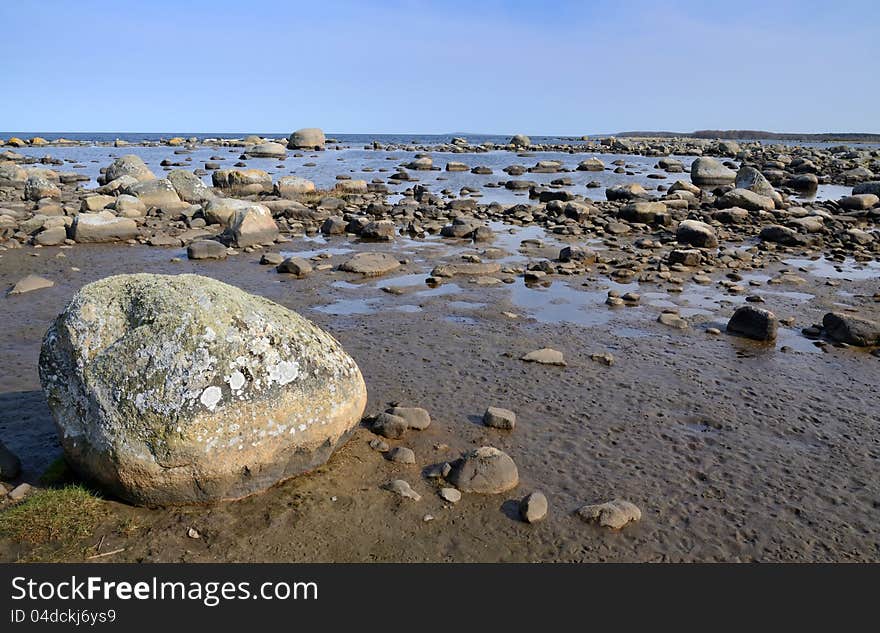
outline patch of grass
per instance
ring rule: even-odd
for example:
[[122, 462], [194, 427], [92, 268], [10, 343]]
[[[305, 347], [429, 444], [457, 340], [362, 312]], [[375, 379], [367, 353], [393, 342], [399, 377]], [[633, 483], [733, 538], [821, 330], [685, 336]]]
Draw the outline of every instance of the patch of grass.
[[68, 549], [92, 533], [100, 518], [105, 512], [102, 501], [81, 485], [69, 485], [61, 488], [52, 488], [35, 491], [24, 500], [0, 512], [0, 535], [6, 536], [16, 541], [33, 546], [57, 545], [62, 549]]

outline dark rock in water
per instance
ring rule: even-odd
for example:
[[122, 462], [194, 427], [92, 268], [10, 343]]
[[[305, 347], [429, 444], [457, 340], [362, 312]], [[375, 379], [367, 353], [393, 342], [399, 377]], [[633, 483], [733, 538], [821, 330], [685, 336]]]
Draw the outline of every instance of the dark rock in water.
[[866, 194], [871, 194], [880, 196], [880, 181], [870, 181], [861, 183], [853, 187], [852, 193], [853, 195]]
[[13, 480], [20, 474], [21, 468], [21, 464], [19, 458], [14, 454], [0, 441], [0, 480]]
[[777, 317], [770, 311], [749, 305], [738, 308], [727, 324], [727, 330], [754, 340], [770, 342], [776, 340], [778, 328]]
[[124, 499], [144, 505], [170, 505], [240, 498], [322, 465], [358, 424], [367, 401], [366, 387], [356, 363], [332, 337], [301, 316], [277, 304], [202, 275], [115, 275], [82, 287], [44, 337], [39, 366], [40, 379], [59, 432], [66, 459], [76, 472]]
[[189, 259], [197, 260], [208, 259], [225, 259], [227, 256], [227, 247], [218, 241], [212, 240], [194, 240], [187, 248], [187, 255]]
[[447, 478], [459, 491], [483, 494], [497, 494], [511, 489], [517, 486], [519, 481], [517, 467], [511, 458], [505, 453], [494, 447], [485, 446], [469, 452], [464, 455], [452, 465], [452, 470]]
[[300, 278], [307, 276], [312, 272], [312, 266], [306, 259], [299, 257], [288, 257], [276, 267], [277, 272], [290, 274]]
[[592, 264], [596, 262], [597, 258], [596, 252], [589, 248], [581, 246], [566, 246], [561, 249], [559, 255], [559, 260], [563, 262], [577, 262], [583, 264]]
[[830, 312], [823, 317], [823, 326], [828, 336], [837, 341], [857, 346], [871, 346], [880, 345], [880, 323], [870, 320], [839, 312]]

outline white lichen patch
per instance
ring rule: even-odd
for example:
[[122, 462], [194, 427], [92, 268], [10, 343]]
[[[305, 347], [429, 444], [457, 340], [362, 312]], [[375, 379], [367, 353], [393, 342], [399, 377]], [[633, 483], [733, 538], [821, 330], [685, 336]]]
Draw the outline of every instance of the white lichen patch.
[[233, 391], [237, 391], [241, 389], [244, 385], [246, 380], [244, 374], [237, 370], [234, 370], [227, 380], [230, 387]]
[[296, 361], [280, 361], [274, 365], [268, 368], [270, 384], [274, 382], [282, 386], [291, 382], [299, 376], [300, 367]]
[[202, 393], [200, 399], [201, 403], [210, 411], [213, 411], [222, 398], [222, 392], [220, 387], [212, 385], [212, 386], [206, 388]]

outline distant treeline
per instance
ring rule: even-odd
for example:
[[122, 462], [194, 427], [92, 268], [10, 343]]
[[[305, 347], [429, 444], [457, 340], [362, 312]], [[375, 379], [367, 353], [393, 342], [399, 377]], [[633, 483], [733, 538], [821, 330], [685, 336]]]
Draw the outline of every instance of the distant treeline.
[[760, 139], [794, 141], [838, 141], [861, 142], [880, 142], [880, 134], [862, 133], [820, 133], [816, 134], [802, 133], [779, 133], [756, 130], [700, 130], [690, 133], [659, 131], [643, 131], [623, 132], [616, 135], [622, 137], [649, 137], [660, 138], [675, 137], [709, 139], [728, 139], [741, 140]]

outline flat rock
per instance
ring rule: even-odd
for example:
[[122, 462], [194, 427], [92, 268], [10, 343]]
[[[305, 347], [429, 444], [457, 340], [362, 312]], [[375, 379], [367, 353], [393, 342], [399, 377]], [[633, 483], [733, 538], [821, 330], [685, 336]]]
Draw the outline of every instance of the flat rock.
[[400, 262], [390, 254], [382, 252], [363, 252], [355, 255], [350, 258], [341, 265], [340, 269], [344, 271], [361, 274], [367, 277], [374, 277], [383, 275], [393, 271], [400, 267]]
[[598, 524], [600, 526], [618, 530], [630, 523], [641, 520], [641, 511], [636, 505], [628, 501], [620, 499], [616, 499], [605, 503], [590, 505], [586, 505], [577, 510], [578, 516], [586, 522]]
[[8, 294], [11, 295], [23, 294], [29, 292], [41, 289], [52, 287], [55, 285], [53, 281], [36, 275], [28, 275], [20, 280], [9, 290]]
[[562, 366], [566, 366], [562, 352], [549, 348], [543, 348], [541, 349], [532, 351], [522, 356], [521, 360], [528, 362], [532, 362], [540, 364]]

